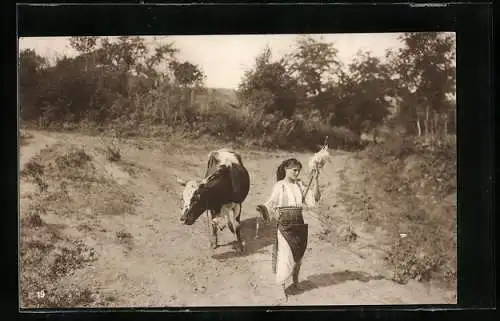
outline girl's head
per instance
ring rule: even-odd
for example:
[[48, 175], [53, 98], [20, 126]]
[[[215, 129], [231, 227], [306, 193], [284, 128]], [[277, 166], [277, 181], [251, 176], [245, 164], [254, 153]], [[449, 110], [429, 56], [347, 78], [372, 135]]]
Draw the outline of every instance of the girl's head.
[[279, 166], [277, 170], [276, 175], [277, 181], [283, 180], [285, 177], [289, 178], [293, 180], [297, 179], [300, 172], [302, 168], [302, 164], [298, 160], [294, 158], [290, 158], [282, 162]]

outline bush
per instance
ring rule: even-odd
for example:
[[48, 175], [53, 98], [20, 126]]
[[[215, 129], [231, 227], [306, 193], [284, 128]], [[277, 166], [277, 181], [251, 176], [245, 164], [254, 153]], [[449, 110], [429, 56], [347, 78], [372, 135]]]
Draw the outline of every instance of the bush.
[[33, 177], [31, 178], [42, 176], [44, 175], [44, 165], [42, 165], [38, 159], [34, 158], [32, 158], [26, 163], [24, 167], [20, 172], [20, 176]]
[[81, 168], [93, 159], [86, 153], [84, 149], [75, 149], [63, 155], [59, 155], [55, 158], [55, 162], [58, 167], [62, 170], [66, 168]]
[[414, 279], [420, 281], [428, 281], [434, 278], [442, 279], [448, 281], [453, 281], [456, 276], [456, 256], [451, 254], [450, 250], [456, 251], [450, 248], [457, 244], [451, 240], [449, 236], [443, 235], [446, 231], [441, 224], [432, 221], [427, 214], [423, 224], [414, 225], [410, 230], [410, 234], [405, 238], [400, 238], [395, 241], [390, 249], [386, 258], [387, 262], [393, 266], [393, 276], [394, 280], [400, 283], [405, 283], [409, 280]]
[[260, 147], [273, 148], [292, 149], [316, 151], [319, 145], [322, 145], [327, 137], [330, 148], [349, 149], [356, 149], [361, 147], [359, 138], [351, 131], [345, 128], [336, 127], [332, 127], [318, 120], [308, 120], [301, 117], [285, 118], [280, 118], [275, 115], [264, 115], [255, 114], [257, 115], [247, 117], [247, 126], [243, 137], [248, 140], [255, 139]]
[[[372, 145], [360, 154], [365, 163], [365, 183], [371, 185], [373, 191], [380, 193], [377, 197], [387, 203], [383, 208], [395, 208], [390, 212], [380, 213], [380, 209], [374, 208], [375, 215], [384, 227], [394, 235], [394, 241], [386, 259], [393, 268], [395, 281], [404, 283], [411, 279], [426, 281], [434, 278], [444, 280], [452, 284], [456, 279], [456, 189], [456, 147], [453, 137], [432, 140], [415, 137], [396, 137], [381, 144]], [[409, 235], [401, 239], [399, 234], [402, 230]]]
[[205, 114], [199, 111], [198, 112], [193, 122], [193, 129], [200, 135], [208, 135], [221, 138], [221, 139], [228, 138], [239, 137], [244, 136], [247, 129], [245, 125], [248, 118], [240, 111], [232, 109], [229, 107], [219, 107], [212, 110]]

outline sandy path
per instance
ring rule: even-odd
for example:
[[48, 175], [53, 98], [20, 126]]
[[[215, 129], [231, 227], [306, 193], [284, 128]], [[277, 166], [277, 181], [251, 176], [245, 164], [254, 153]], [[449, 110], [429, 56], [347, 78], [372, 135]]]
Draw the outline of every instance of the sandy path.
[[[274, 305], [279, 303], [280, 288], [275, 285], [270, 262], [272, 236], [268, 233], [258, 240], [253, 240], [255, 225], [255, 206], [267, 197], [274, 179], [274, 171], [278, 163], [288, 155], [284, 153], [277, 159], [258, 152], [242, 152], [244, 161], [251, 174], [252, 185], [249, 196], [243, 206], [242, 219], [242, 233], [247, 245], [247, 253], [238, 257], [230, 246], [223, 246], [213, 251], [208, 248], [208, 234], [204, 216], [193, 227], [182, 226], [179, 221], [180, 188], [175, 181], [175, 176], [194, 179], [202, 174], [206, 161], [206, 153], [144, 147], [141, 151], [131, 144], [122, 146], [123, 158], [148, 170], [142, 170], [137, 177], [131, 177], [127, 183], [142, 199], [134, 214], [117, 217], [103, 217], [88, 223], [101, 227], [90, 232], [72, 231], [72, 236], [82, 238], [100, 254], [99, 259], [90, 267], [85, 268], [65, 278], [62, 282], [68, 286], [77, 283], [100, 291], [103, 296], [112, 297], [111, 306], [136, 307], [254, 305]], [[451, 303], [448, 293], [413, 282], [401, 286], [385, 278], [387, 274], [376, 255], [361, 256], [343, 246], [330, 243], [321, 239], [319, 235], [323, 228], [315, 212], [305, 216], [310, 226], [310, 237], [301, 273], [303, 292], [290, 297], [287, 305], [350, 305]], [[22, 148], [21, 157], [23, 163], [46, 144], [70, 138], [72, 142], [91, 146], [99, 143], [99, 139], [65, 134], [41, 134], [35, 136], [33, 144]], [[339, 182], [338, 171], [344, 167], [349, 155], [339, 153], [322, 175], [322, 184], [329, 186], [324, 195], [331, 202], [335, 202], [335, 191]], [[133, 236], [133, 245], [128, 249], [114, 239], [114, 231], [125, 230]], [[219, 244], [231, 242], [234, 237], [225, 229], [219, 236]], [[309, 155], [295, 155], [305, 164]], [[367, 235], [364, 242], [376, 242]], [[341, 205], [334, 210], [343, 211]]]
[[39, 132], [28, 131], [33, 135], [33, 138], [28, 139], [28, 144], [21, 147], [20, 155], [19, 159], [20, 169], [22, 169], [27, 162], [34, 156], [39, 153], [42, 149], [55, 143], [58, 139]]

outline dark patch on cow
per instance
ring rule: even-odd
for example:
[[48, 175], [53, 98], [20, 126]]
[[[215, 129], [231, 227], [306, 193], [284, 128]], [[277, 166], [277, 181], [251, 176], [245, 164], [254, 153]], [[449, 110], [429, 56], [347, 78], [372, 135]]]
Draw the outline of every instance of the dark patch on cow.
[[[228, 151], [237, 157], [238, 164], [231, 164], [231, 166], [221, 165], [215, 153], [211, 153], [208, 161], [206, 174], [205, 175], [206, 183], [199, 187], [200, 193], [210, 190], [209, 195], [213, 197], [212, 204], [218, 204], [220, 205], [232, 202], [241, 204], [245, 200], [248, 195], [250, 186], [250, 178], [247, 169], [244, 167], [241, 156], [233, 151]], [[207, 209], [220, 210], [220, 206], [215, 206], [219, 208], [215, 208], [210, 207]]]

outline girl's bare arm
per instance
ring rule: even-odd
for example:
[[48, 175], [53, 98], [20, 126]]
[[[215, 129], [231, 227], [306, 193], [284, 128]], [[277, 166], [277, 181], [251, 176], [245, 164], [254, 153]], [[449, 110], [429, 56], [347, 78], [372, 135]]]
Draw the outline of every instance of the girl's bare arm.
[[268, 208], [269, 211], [272, 211], [275, 206], [277, 206], [278, 201], [279, 197], [280, 189], [280, 184], [279, 182], [274, 185], [270, 196], [269, 197], [263, 204], [264, 205]]

